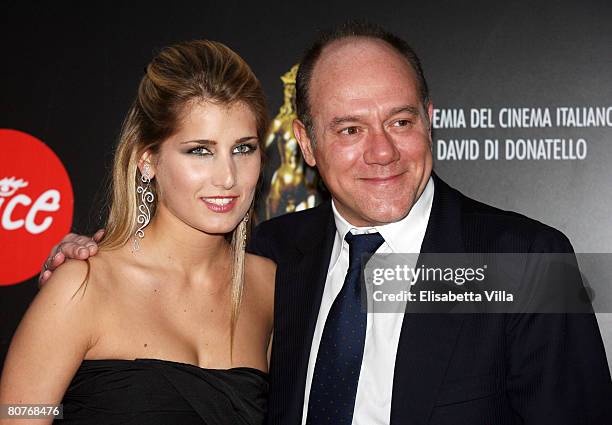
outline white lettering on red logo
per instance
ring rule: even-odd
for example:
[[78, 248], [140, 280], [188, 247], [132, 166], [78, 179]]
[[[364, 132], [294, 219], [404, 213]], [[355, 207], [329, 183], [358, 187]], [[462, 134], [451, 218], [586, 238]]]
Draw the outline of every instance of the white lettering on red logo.
[[70, 230], [73, 210], [73, 196], [71, 183], [63, 164], [51, 149], [41, 141], [28, 134], [14, 130], [0, 129], [0, 143], [3, 153], [0, 165], [0, 285], [10, 285], [20, 283], [36, 275], [51, 248]]

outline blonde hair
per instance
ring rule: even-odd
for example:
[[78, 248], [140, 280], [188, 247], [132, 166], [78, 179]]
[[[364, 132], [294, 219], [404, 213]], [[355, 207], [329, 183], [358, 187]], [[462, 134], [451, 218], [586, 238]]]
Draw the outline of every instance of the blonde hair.
[[[142, 177], [137, 163], [145, 151], [158, 152], [161, 143], [175, 132], [188, 103], [202, 101], [225, 105], [242, 102], [250, 108], [256, 119], [259, 150], [263, 155], [263, 143], [267, 126], [267, 112], [263, 91], [258, 80], [246, 62], [228, 47], [218, 42], [206, 40], [197, 40], [175, 44], [165, 48], [149, 63], [139, 85], [137, 96], [130, 108], [123, 124], [115, 154], [109, 196], [109, 209], [104, 239], [99, 243], [101, 249], [113, 249], [124, 245], [133, 237], [138, 227], [138, 196], [136, 190]], [[233, 338], [243, 292], [245, 249], [245, 237], [249, 232], [249, 223], [243, 219], [234, 231], [227, 237], [232, 249], [231, 312], [231, 342]], [[149, 185], [152, 193], [157, 194], [156, 182], [154, 178]], [[155, 204], [151, 208], [151, 218], [155, 213]], [[248, 211], [252, 216], [253, 204]]]

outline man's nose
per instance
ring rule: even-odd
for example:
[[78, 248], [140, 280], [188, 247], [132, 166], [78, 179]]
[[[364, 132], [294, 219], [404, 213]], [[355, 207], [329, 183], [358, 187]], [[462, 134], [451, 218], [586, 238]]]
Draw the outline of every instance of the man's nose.
[[399, 152], [393, 140], [388, 133], [382, 130], [368, 134], [367, 146], [364, 155], [364, 161], [368, 164], [386, 165], [395, 161], [399, 158]]
[[231, 156], [216, 157], [215, 166], [213, 171], [212, 182], [215, 187], [226, 190], [233, 188], [236, 183], [236, 165], [233, 159]]

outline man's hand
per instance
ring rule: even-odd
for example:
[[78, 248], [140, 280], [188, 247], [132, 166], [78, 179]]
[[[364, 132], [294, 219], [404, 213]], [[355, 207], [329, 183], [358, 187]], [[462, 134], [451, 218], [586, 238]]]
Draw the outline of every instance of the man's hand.
[[43, 265], [42, 271], [39, 276], [39, 287], [43, 285], [49, 278], [54, 270], [65, 261], [66, 258], [85, 260], [97, 253], [98, 247], [97, 242], [99, 242], [104, 234], [104, 229], [99, 229], [91, 238], [86, 236], [70, 233], [65, 236], [62, 241], [53, 247], [49, 256]]

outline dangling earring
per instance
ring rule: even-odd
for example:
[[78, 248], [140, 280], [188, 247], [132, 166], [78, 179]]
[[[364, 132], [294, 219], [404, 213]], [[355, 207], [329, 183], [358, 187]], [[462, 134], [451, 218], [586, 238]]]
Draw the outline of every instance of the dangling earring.
[[246, 248], [247, 231], [249, 216], [248, 211], [240, 222], [235, 232], [236, 248], [240, 252], [244, 252]]
[[241, 223], [240, 235], [241, 239], [241, 244], [244, 246], [246, 244], [247, 234], [247, 228], [249, 217], [249, 213], [247, 212], [243, 219]]
[[150, 190], [151, 177], [149, 164], [144, 163], [143, 172], [141, 176], [142, 185], [137, 186], [136, 191], [140, 196], [138, 204], [138, 213], [136, 221], [139, 226], [135, 233], [133, 241], [133, 252], [140, 250], [140, 241], [144, 236], [144, 228], [149, 224], [151, 215], [149, 206], [154, 200], [154, 194]]

